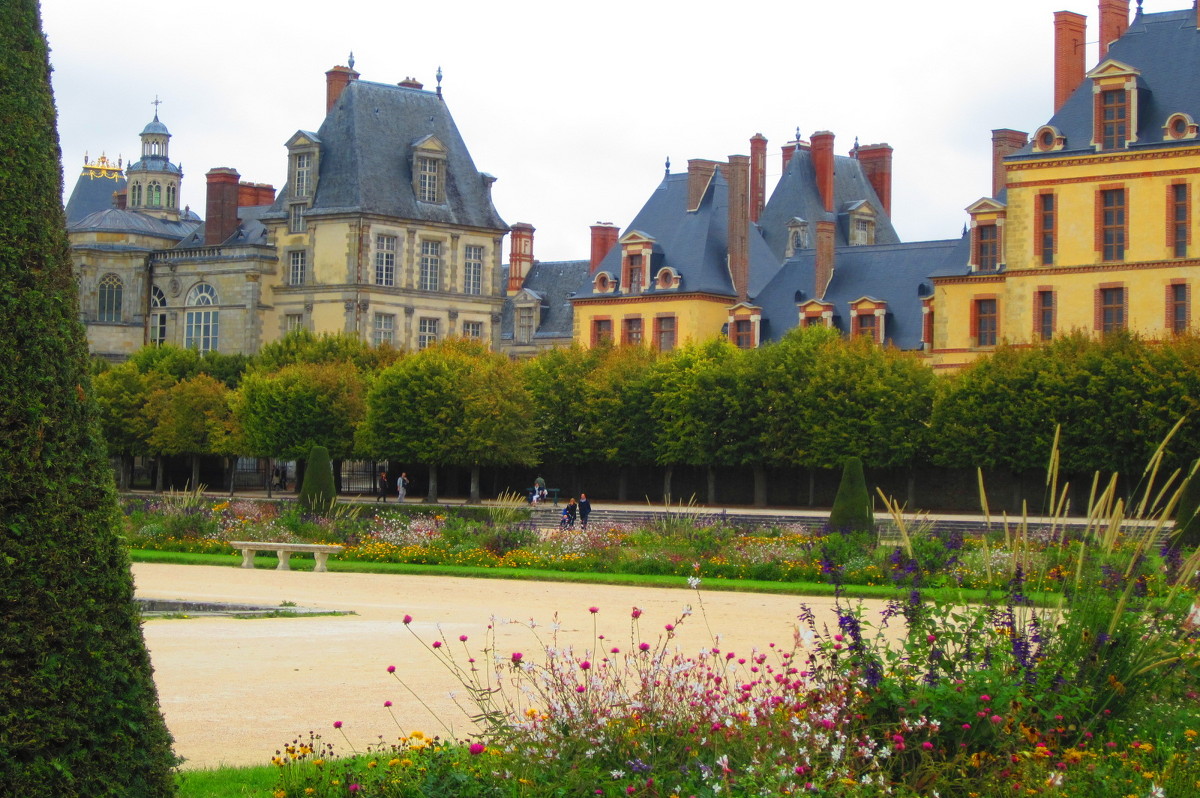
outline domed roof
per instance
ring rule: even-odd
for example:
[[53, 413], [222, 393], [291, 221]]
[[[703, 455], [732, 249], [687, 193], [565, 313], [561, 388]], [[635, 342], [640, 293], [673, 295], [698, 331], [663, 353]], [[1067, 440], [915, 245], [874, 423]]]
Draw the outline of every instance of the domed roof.
[[144, 136], [149, 134], [170, 135], [167, 128], [158, 118], [157, 113], [155, 113], [154, 119], [146, 126], [140, 135]]

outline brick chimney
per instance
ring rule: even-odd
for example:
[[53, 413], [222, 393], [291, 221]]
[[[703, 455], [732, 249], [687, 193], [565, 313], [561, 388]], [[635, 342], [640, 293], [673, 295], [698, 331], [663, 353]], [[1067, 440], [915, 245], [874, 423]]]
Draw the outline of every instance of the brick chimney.
[[732, 281], [738, 300], [745, 302], [748, 298], [749, 247], [749, 228], [751, 217], [751, 158], [744, 155], [730, 155], [725, 173], [728, 185], [728, 210], [727, 243], [728, 263]]
[[856, 149], [855, 155], [859, 162], [864, 175], [873, 187], [883, 207], [884, 212], [890, 216], [892, 177], [892, 159], [893, 149], [886, 143], [861, 146]]
[[1099, 0], [1099, 57], [1101, 61], [1105, 58], [1110, 44], [1121, 36], [1129, 26], [1129, 0]]
[[812, 135], [811, 142], [813, 166], [816, 174], [817, 187], [823, 200], [824, 210], [828, 212], [833, 212], [834, 204], [834, 133], [827, 131], [820, 131]]
[[1006, 187], [1006, 174], [1003, 159], [1026, 145], [1028, 138], [1025, 132], [1008, 129], [994, 129], [992, 133], [992, 197], [996, 197]]
[[217, 167], [206, 172], [207, 184], [205, 230], [204, 237], [206, 246], [217, 246], [227, 240], [237, 231], [239, 223], [238, 216], [239, 174], [235, 169], [226, 167]]
[[609, 223], [598, 223], [591, 227], [591, 240], [590, 273], [594, 273], [602, 261], [617, 243], [619, 236], [619, 229]]
[[786, 173], [789, 163], [797, 148], [795, 141], [782, 146], [781, 150], [782, 154], [782, 167], [783, 173]]
[[688, 164], [688, 183], [687, 188], [688, 192], [687, 201], [689, 211], [697, 210], [711, 180], [719, 165], [716, 161], [701, 159], [689, 159]]
[[273, 204], [275, 197], [275, 190], [273, 185], [243, 181], [238, 184], [238, 207], [245, 207], [261, 206]]
[[412, 77], [407, 77], [397, 84], [401, 87], [417, 89], [422, 89], [424, 84]]
[[350, 82], [357, 80], [360, 74], [351, 67], [338, 65], [326, 72], [326, 114], [330, 111]]
[[750, 139], [750, 212], [749, 221], [757, 223], [765, 204], [766, 158], [767, 140], [760, 132]]
[[832, 221], [818, 221], [815, 225], [816, 260], [815, 261], [813, 297], [819, 300], [823, 299], [833, 274], [834, 266], [834, 253], [835, 229], [836, 223]]
[[1054, 15], [1054, 112], [1058, 111], [1084, 79], [1086, 59], [1085, 37], [1086, 17], [1077, 13], [1066, 11], [1058, 11]]
[[516, 223], [510, 229], [511, 234], [510, 241], [509, 275], [507, 291], [510, 295], [520, 291], [523, 287], [524, 280], [533, 263], [533, 235], [536, 229], [528, 223]]

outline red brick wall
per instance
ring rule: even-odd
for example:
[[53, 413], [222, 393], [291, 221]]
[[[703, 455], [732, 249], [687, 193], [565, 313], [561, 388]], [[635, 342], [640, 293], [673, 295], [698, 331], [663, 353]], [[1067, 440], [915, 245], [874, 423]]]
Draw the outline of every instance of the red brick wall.
[[1085, 39], [1086, 17], [1077, 13], [1066, 11], [1058, 11], [1054, 15], [1054, 111], [1058, 111], [1077, 87], [1081, 84], [1084, 78], [1086, 56]]

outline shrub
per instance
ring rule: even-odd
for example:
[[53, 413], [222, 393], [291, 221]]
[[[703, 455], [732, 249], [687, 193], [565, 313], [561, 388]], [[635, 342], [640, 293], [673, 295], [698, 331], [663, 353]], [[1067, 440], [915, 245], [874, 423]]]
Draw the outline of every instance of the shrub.
[[336, 501], [336, 491], [332, 466], [327, 448], [315, 445], [310, 451], [306, 466], [304, 478], [298, 500], [303, 507], [310, 511], [324, 511], [330, 509]]
[[1176, 524], [1176, 531], [1173, 543], [1176, 547], [1194, 547], [1200, 543], [1200, 516], [1196, 515], [1200, 507], [1200, 459], [1192, 464], [1188, 477], [1182, 486], [1175, 514]]
[[874, 524], [872, 502], [867, 487], [862, 463], [859, 458], [852, 457], [845, 462], [842, 476], [830, 515], [829, 526], [834, 531], [855, 531], [874, 532]]

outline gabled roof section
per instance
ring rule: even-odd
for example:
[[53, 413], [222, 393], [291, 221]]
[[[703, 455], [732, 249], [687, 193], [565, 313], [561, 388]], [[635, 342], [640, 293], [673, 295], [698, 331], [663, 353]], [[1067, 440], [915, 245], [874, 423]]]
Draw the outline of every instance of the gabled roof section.
[[967, 213], [971, 214], [993, 212], [1001, 212], [1006, 211], [1006, 204], [996, 199], [984, 197], [977, 200], [971, 204], [965, 209]]
[[1127, 149], [1168, 145], [1194, 146], [1194, 141], [1174, 141], [1164, 136], [1164, 126], [1172, 114], [1183, 113], [1200, 119], [1200, 43], [1195, 10], [1190, 8], [1184, 10], [1137, 14], [1124, 34], [1109, 46], [1106, 60], [1088, 72], [1088, 76], [1047, 123], [1057, 129], [1065, 141], [1062, 148], [1051, 152], [1034, 152], [1033, 141], [1010, 158], [1054, 158], [1069, 154], [1095, 153], [1095, 149], [1091, 144], [1094, 126], [1093, 78], [1136, 74], [1139, 92], [1136, 136]]
[[[710, 179], [698, 207], [694, 211], [688, 208], [688, 175], [684, 173], [666, 175], [597, 269], [613, 275], [621, 275], [622, 244], [633, 241], [652, 241], [654, 245], [654, 260], [650, 267], [651, 278], [662, 268], [668, 267], [681, 277], [680, 288], [664, 290], [652, 286], [639, 294], [645, 296], [698, 292], [736, 297], [727, 262], [728, 200], [728, 183], [718, 170]], [[749, 286], [751, 294], [773, 276], [780, 262], [773, 256], [755, 227], [750, 225]], [[589, 281], [579, 292], [579, 298], [596, 296]]]
[[[514, 333], [514, 305], [521, 301], [536, 297], [542, 305], [540, 323], [533, 338], [570, 338], [573, 333], [573, 310], [569, 300], [587, 287], [590, 291], [589, 270], [590, 262], [586, 260], [575, 261], [535, 262], [527, 274], [523, 290], [505, 300], [501, 314], [501, 339], [511, 340]], [[502, 268], [502, 285], [507, 283], [509, 266], [505, 264]]]
[[[834, 213], [826, 212], [818, 187], [811, 150], [799, 148], [793, 154], [784, 173], [760, 215], [759, 224], [763, 237], [777, 260], [783, 260], [787, 244], [789, 222], [798, 217], [811, 223], [822, 221], [839, 221], [836, 216], [864, 203], [871, 205], [876, 215], [875, 244], [895, 244], [900, 240], [872, 185], [865, 175], [858, 160], [847, 156], [834, 156]], [[835, 233], [835, 246], [848, 246], [846, 231], [839, 226]]]
[[[409, 87], [355, 80], [348, 84], [314, 136], [321, 146], [316, 192], [308, 216], [318, 216], [324, 213], [370, 213], [395, 218], [507, 231], [508, 227], [492, 204], [490, 185], [495, 179], [478, 171], [443, 99], [433, 92]], [[413, 182], [414, 142], [427, 142], [435, 138], [444, 149], [445, 167], [444, 203], [417, 203]], [[286, 186], [279, 194], [270, 216], [276, 218], [285, 213], [284, 198], [291, 196]]]
[[309, 131], [299, 130], [284, 143], [287, 148], [302, 147], [313, 145], [320, 145], [321, 141], [317, 135]]

